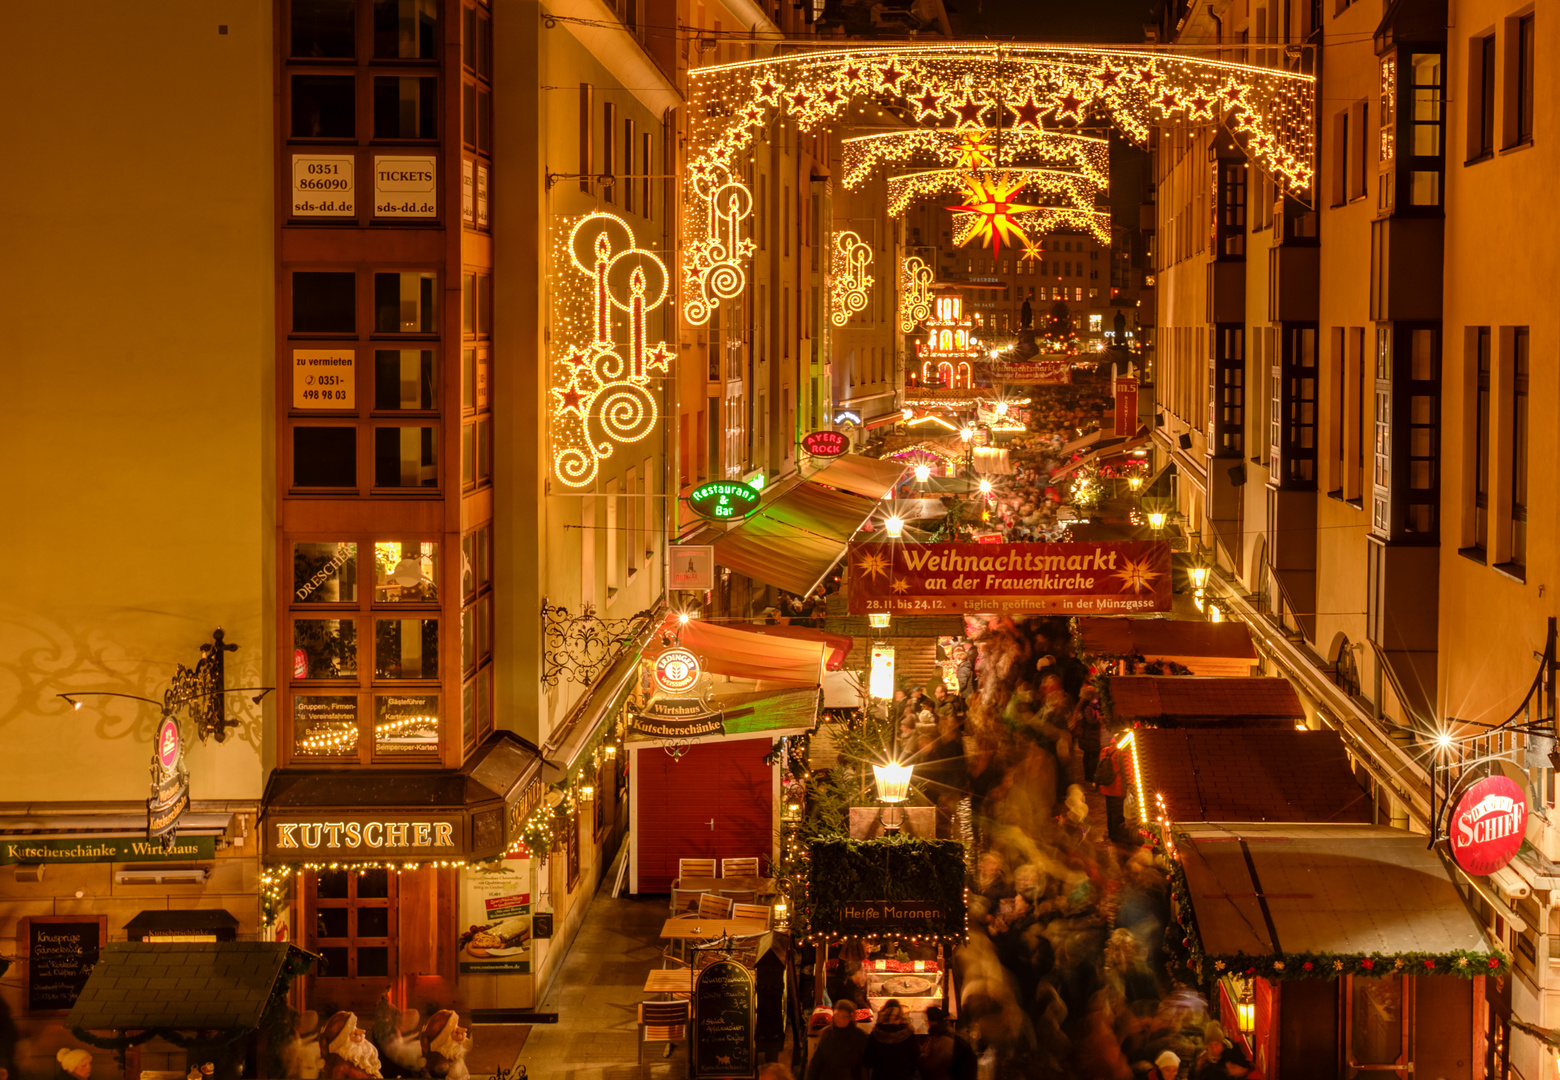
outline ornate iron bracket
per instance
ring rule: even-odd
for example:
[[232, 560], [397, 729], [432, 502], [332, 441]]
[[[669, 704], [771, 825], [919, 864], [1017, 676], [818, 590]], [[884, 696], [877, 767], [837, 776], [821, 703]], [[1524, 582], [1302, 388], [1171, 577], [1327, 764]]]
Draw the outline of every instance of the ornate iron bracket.
[[654, 611], [647, 609], [625, 619], [603, 620], [596, 615], [593, 605], [587, 605], [580, 615], [571, 615], [567, 608], [550, 605], [544, 597], [541, 613], [543, 635], [541, 683], [552, 688], [564, 677], [585, 686], [593, 683], [622, 652], [629, 645], [650, 627]]

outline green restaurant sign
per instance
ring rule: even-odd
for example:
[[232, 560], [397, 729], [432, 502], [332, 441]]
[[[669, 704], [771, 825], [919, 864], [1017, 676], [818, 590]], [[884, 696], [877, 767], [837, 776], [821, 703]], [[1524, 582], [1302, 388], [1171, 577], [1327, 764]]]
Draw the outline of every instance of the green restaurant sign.
[[215, 839], [211, 836], [184, 837], [176, 838], [172, 849], [166, 849], [161, 840], [131, 837], [81, 838], [0, 837], [0, 865], [51, 863], [162, 862], [173, 861], [202, 861], [215, 859]]
[[714, 481], [696, 487], [688, 497], [688, 502], [695, 512], [708, 520], [720, 521], [744, 518], [758, 506], [760, 499], [759, 492], [748, 483], [739, 481]]

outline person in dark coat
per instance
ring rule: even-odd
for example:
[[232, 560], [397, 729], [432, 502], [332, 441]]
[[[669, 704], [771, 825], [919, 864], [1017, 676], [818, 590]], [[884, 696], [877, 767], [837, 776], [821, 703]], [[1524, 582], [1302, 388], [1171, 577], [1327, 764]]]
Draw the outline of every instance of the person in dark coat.
[[908, 1022], [901, 1004], [895, 999], [890, 999], [882, 1006], [873, 1030], [867, 1042], [862, 1064], [871, 1070], [872, 1080], [914, 1080], [918, 1073], [920, 1061], [920, 1050], [915, 1034]]
[[955, 647], [953, 656], [956, 663], [955, 671], [959, 689], [959, 695], [966, 700], [977, 691], [976, 682], [975, 661], [972, 649], [964, 646]]
[[922, 1049], [921, 1068], [922, 1080], [976, 1080], [978, 1073], [978, 1058], [972, 1045], [956, 1031], [945, 1010], [937, 1006], [929, 1006], [926, 1011], [929, 1027], [927, 1039]]
[[830, 1027], [823, 1033], [808, 1065], [804, 1080], [860, 1080], [864, 1055], [867, 1047], [868, 1035], [855, 1025], [855, 1004], [847, 998], [835, 999]]

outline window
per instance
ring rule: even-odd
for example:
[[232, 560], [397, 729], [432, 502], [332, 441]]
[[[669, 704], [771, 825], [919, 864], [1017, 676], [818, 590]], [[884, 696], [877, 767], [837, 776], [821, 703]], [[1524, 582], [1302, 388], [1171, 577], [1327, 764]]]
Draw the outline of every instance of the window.
[[438, 678], [438, 639], [439, 621], [435, 618], [375, 619], [375, 678], [383, 680], [433, 680]]
[[434, 350], [375, 350], [374, 409], [380, 411], [416, 410], [427, 411], [436, 409]]
[[298, 426], [293, 427], [293, 486], [301, 488], [353, 488], [357, 487], [356, 470], [356, 428], [351, 426]]
[[1509, 562], [1520, 566], [1526, 563], [1526, 505], [1528, 496], [1529, 380], [1529, 331], [1527, 327], [1515, 327], [1512, 340], [1512, 411], [1510, 451], [1511, 495], [1511, 513]]
[[1520, 145], [1530, 143], [1533, 136], [1534, 92], [1534, 15], [1529, 14], [1518, 19], [1516, 23], [1515, 61], [1511, 107], [1507, 110], [1513, 130], [1507, 145]]
[[1349, 116], [1349, 111], [1345, 110], [1335, 114], [1333, 121], [1332, 151], [1333, 155], [1331, 204], [1334, 206], [1344, 205], [1348, 199]]
[[1349, 1059], [1357, 1069], [1387, 1071], [1396, 1070], [1399, 1075], [1408, 1075], [1412, 1069], [1413, 1026], [1410, 1018], [1415, 1014], [1411, 978], [1396, 975], [1373, 978], [1350, 976], [1347, 981], [1347, 999], [1345, 1014], [1347, 1030], [1346, 1043]]
[[[616, 136], [617, 126], [617, 105], [612, 102], [605, 102], [602, 109], [603, 123], [603, 152], [601, 170], [604, 177], [616, 178], [617, 172]], [[604, 184], [603, 197], [606, 202], [616, 201], [616, 182]]]
[[1399, 154], [1408, 173], [1408, 205], [1433, 207], [1440, 206], [1444, 165], [1442, 152], [1444, 114], [1442, 104], [1444, 89], [1442, 78], [1443, 62], [1439, 53], [1413, 53], [1410, 58], [1413, 100], [1411, 121], [1406, 152]]
[[594, 159], [594, 126], [595, 120], [593, 87], [587, 83], [581, 83], [579, 87], [579, 126], [578, 165], [580, 190], [588, 195], [593, 191], [592, 181], [595, 170]]
[[1474, 374], [1473, 415], [1469, 418], [1468, 429], [1472, 437], [1471, 458], [1472, 471], [1469, 483], [1473, 512], [1472, 547], [1476, 556], [1482, 558], [1488, 542], [1488, 497], [1490, 462], [1490, 389], [1492, 357], [1490, 327], [1477, 327], [1473, 334]]
[[437, 276], [431, 272], [374, 273], [374, 303], [375, 313], [374, 332], [379, 333], [438, 333], [436, 318]]
[[354, 77], [350, 75], [295, 74], [291, 76], [291, 135], [296, 138], [311, 138], [351, 140], [356, 138], [354, 90]]
[[653, 216], [652, 185], [653, 170], [652, 165], [652, 137], [650, 133], [645, 133], [642, 137], [641, 171], [642, 199], [641, 203], [643, 215], [648, 218]]
[[437, 60], [436, 46], [438, 35], [437, 0], [374, 0], [374, 54], [376, 58], [387, 58]]
[[1479, 161], [1493, 153], [1495, 141], [1495, 77], [1496, 69], [1495, 34], [1471, 39], [1469, 76], [1470, 82], [1468, 127], [1469, 131], [1468, 157], [1470, 161]]
[[[636, 144], [636, 122], [632, 119], [624, 119], [623, 162], [627, 173], [632, 173]], [[631, 179], [625, 179], [623, 186], [624, 209], [631, 212], [635, 210], [635, 182]]]
[[291, 0], [291, 56], [295, 58], [352, 58], [355, 54], [355, 0]]
[[1349, 199], [1352, 200], [1365, 197], [1368, 193], [1368, 179], [1370, 171], [1368, 101], [1359, 101], [1353, 107], [1350, 127], [1351, 145], [1349, 149], [1350, 182]]
[[297, 333], [355, 333], [355, 274], [351, 272], [300, 272], [292, 273], [292, 330]]
[[1247, 169], [1244, 160], [1220, 159], [1217, 168], [1218, 183], [1216, 194], [1216, 246], [1215, 259], [1243, 259], [1246, 219]]
[[437, 137], [438, 81], [436, 76], [375, 76], [373, 82], [374, 138], [379, 139], [433, 139]]
[[1316, 354], [1316, 328], [1303, 326], [1286, 327], [1281, 342], [1282, 352], [1272, 369], [1273, 385], [1272, 424], [1272, 472], [1282, 488], [1303, 490], [1315, 484], [1317, 367]]
[[374, 487], [379, 488], [414, 488], [438, 486], [436, 428], [413, 426], [376, 426], [373, 433], [374, 455]]
[[395, 876], [384, 868], [354, 871], [342, 870], [322, 870], [311, 873], [311, 905], [314, 918], [310, 945], [323, 962], [313, 976], [322, 979], [388, 979], [394, 975], [392, 941], [396, 936]]

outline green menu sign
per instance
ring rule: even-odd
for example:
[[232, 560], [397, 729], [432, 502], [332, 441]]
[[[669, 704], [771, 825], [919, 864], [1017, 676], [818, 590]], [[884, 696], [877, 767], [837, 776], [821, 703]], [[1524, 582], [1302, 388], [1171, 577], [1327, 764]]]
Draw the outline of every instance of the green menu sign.
[[165, 849], [162, 841], [143, 838], [63, 838], [0, 837], [0, 865], [48, 863], [76, 863], [202, 861], [215, 859], [215, 838], [211, 836], [178, 837], [171, 850]]
[[738, 481], [714, 481], [696, 487], [688, 497], [688, 502], [695, 512], [708, 520], [720, 521], [744, 518], [758, 506], [760, 498], [758, 491], [747, 483]]

